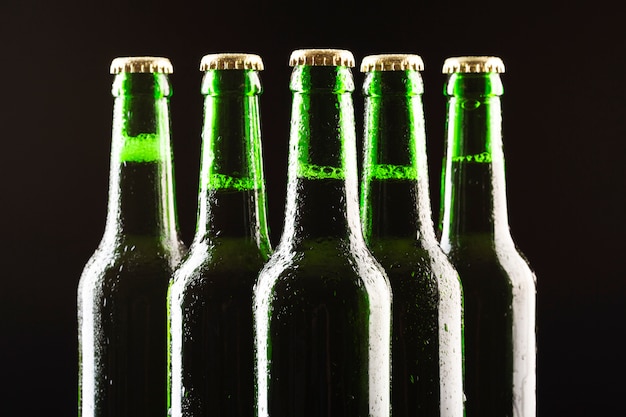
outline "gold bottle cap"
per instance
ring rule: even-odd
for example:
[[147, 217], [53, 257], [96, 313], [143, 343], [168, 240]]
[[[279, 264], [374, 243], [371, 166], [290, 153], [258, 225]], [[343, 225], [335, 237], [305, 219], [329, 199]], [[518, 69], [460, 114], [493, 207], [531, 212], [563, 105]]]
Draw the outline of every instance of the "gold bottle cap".
[[289, 61], [290, 66], [304, 65], [313, 66], [334, 66], [355, 67], [355, 60], [351, 51], [339, 49], [300, 49], [292, 52]]
[[158, 73], [169, 74], [173, 72], [173, 66], [168, 58], [144, 56], [142, 57], [119, 57], [114, 59], [111, 64], [110, 69], [110, 74], [118, 74], [123, 72], [136, 73]]
[[505, 73], [505, 67], [503, 62], [499, 57], [489, 56], [464, 56], [462, 57], [453, 57], [445, 60], [442, 71], [444, 74], [459, 73]]
[[239, 69], [260, 71], [264, 69], [262, 58], [258, 55], [245, 53], [219, 53], [215, 54], [210, 54], [203, 57], [200, 64], [200, 71]]
[[407, 70], [422, 71], [424, 68], [423, 60], [419, 55], [411, 54], [382, 54], [378, 55], [370, 55], [365, 57], [362, 61], [360, 69], [361, 72], [382, 71], [402, 71]]

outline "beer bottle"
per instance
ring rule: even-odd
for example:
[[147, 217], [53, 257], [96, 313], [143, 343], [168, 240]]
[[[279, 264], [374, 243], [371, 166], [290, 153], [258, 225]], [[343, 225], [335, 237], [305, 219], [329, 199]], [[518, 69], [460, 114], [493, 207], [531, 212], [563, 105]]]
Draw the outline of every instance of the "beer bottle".
[[167, 327], [166, 298], [169, 280], [184, 251], [179, 235], [175, 207], [174, 185], [170, 134], [169, 101], [171, 90], [168, 74], [172, 72], [171, 64], [167, 58], [132, 57], [114, 59], [111, 65], [111, 73], [115, 75], [112, 90], [114, 106], [108, 212], [104, 234], [99, 246], [84, 268], [78, 288], [79, 371], [79, 416], [149, 416], [162, 415], [166, 412], [167, 364]]
[[208, 416], [251, 417], [254, 413], [254, 346], [252, 302], [254, 285], [259, 272], [269, 257], [270, 247], [266, 217], [266, 206], [262, 162], [259, 99], [262, 89], [259, 73], [264, 67], [259, 55], [235, 53], [204, 55], [200, 68], [204, 73], [201, 90], [204, 97], [203, 143], [196, 233], [188, 253], [177, 269], [170, 290], [171, 384], [170, 395], [172, 416]]
[[504, 72], [503, 62], [498, 57], [458, 57], [446, 59], [442, 72], [449, 74], [445, 88], [447, 99], [446, 146], [442, 177], [440, 228], [440, 243], [459, 273], [464, 291], [465, 382], [467, 417], [535, 417], [535, 309], [536, 287], [534, 274], [514, 243], [509, 230], [505, 185], [505, 171], [502, 136], [501, 101], [503, 86], [500, 73]]
[[352, 97], [354, 82], [351, 69], [354, 65], [353, 53], [345, 50], [295, 50], [290, 56], [292, 103], [287, 192], [283, 233], [276, 250], [260, 274], [255, 291], [255, 329], [257, 361], [258, 417], [285, 417], [298, 416], [389, 417], [391, 293], [386, 274], [369, 252], [363, 239], [359, 218], [355, 120]]
[[424, 116], [422, 102], [423, 84], [420, 72], [424, 68], [421, 56], [409, 54], [368, 55], [362, 60], [361, 71], [366, 72], [363, 86], [364, 102], [364, 155], [361, 194], [361, 217], [366, 241], [376, 259], [382, 264], [389, 278], [393, 294], [392, 361], [392, 410], [395, 417], [432, 416], [463, 416], [462, 361], [462, 293], [458, 275], [439, 246], [433, 225], [430, 202]]

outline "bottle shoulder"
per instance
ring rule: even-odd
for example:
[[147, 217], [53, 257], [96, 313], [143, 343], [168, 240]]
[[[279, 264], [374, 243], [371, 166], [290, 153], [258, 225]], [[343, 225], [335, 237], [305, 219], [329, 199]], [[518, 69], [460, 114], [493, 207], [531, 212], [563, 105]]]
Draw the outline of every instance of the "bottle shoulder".
[[179, 241], [165, 241], [158, 238], [141, 236], [136, 238], [127, 236], [116, 238], [104, 238], [86, 264], [81, 275], [81, 280], [104, 278], [112, 274], [117, 275], [149, 275], [161, 271], [170, 275], [186, 251], [184, 244]]
[[98, 308], [105, 308], [106, 304], [115, 305], [125, 304], [140, 300], [152, 303], [165, 298], [168, 286], [174, 270], [175, 264], [168, 256], [149, 255], [143, 254], [135, 249], [128, 248], [123, 252], [106, 250], [100, 248], [92, 257], [85, 266], [80, 278], [78, 288], [78, 296], [79, 304], [83, 304], [89, 300], [101, 300], [93, 301]]
[[268, 264], [280, 264], [285, 266], [290, 265], [296, 268], [307, 266], [314, 268], [333, 270], [344, 268], [349, 268], [356, 262], [376, 262], [369, 250], [364, 243], [355, 243], [350, 238], [332, 237], [327, 238], [317, 238], [305, 239], [295, 242], [289, 239], [285, 242], [281, 242], [272, 255]]
[[458, 273], [436, 241], [423, 241], [419, 239], [402, 238], [379, 240], [370, 246], [374, 256], [381, 264], [389, 278], [394, 293], [401, 291], [421, 291], [425, 289], [435, 291], [439, 288], [459, 289], [460, 285]]
[[211, 240], [201, 239], [193, 242], [188, 252], [176, 269], [173, 276], [172, 292], [181, 293], [192, 287], [197, 288], [215, 286], [253, 286], [260, 271], [269, 258], [269, 250], [260, 246], [255, 242], [249, 239], [215, 239]]
[[392, 264], [406, 268], [418, 267], [430, 269], [431, 267], [436, 268], [439, 264], [441, 268], [451, 267], [450, 263], [437, 241], [433, 239], [429, 240], [407, 237], [393, 238], [377, 239], [368, 245], [372, 253], [381, 263], [385, 267]]
[[510, 235], [503, 239], [496, 239], [487, 235], [476, 235], [474, 236], [466, 236], [452, 244], [444, 246], [444, 251], [459, 273], [464, 286], [473, 285], [472, 282], [482, 285], [486, 285], [490, 282], [493, 284], [499, 281], [513, 287], [523, 287], [534, 288], [536, 284], [536, 276], [522, 252], [518, 249]]
[[370, 292], [377, 291], [383, 294], [390, 292], [388, 277], [381, 266], [364, 244], [351, 244], [349, 240], [334, 239], [312, 240], [304, 243], [296, 250], [280, 245], [259, 274], [258, 287], [273, 288], [279, 286], [287, 289], [296, 287], [325, 288], [348, 285]]

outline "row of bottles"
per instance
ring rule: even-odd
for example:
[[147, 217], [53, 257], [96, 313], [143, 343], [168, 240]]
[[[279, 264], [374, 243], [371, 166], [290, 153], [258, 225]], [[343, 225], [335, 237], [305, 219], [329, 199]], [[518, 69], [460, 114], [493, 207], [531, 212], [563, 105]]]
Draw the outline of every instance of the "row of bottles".
[[294, 415], [355, 417], [426, 416], [534, 417], [535, 413], [535, 277], [512, 241], [507, 222], [500, 107], [502, 61], [493, 57], [466, 57], [446, 59], [448, 112], [439, 240], [431, 218], [421, 75], [423, 64], [419, 55], [371, 55], [362, 60], [364, 105], [363, 170], [359, 187], [353, 98], [353, 55], [344, 49], [295, 50], [290, 57], [292, 102], [287, 187], [283, 233], [274, 250], [268, 235], [260, 128], [261, 57], [250, 54], [207, 54], [201, 62], [204, 115], [196, 233], [188, 250], [179, 239], [176, 221], [169, 129], [170, 63], [166, 58], [118, 58], [112, 62], [114, 111], [108, 216], [103, 240], [85, 268], [78, 289], [79, 349], [79, 415], [84, 416], [193, 416], [290, 417]]

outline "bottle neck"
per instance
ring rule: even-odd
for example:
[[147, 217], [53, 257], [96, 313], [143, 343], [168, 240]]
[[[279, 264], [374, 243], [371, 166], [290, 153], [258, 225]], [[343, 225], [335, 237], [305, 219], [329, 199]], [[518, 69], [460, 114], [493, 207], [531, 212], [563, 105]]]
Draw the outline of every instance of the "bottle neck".
[[446, 151], [442, 179], [442, 186], [440, 222], [441, 242], [443, 248], [452, 246], [460, 239], [474, 235], [488, 236], [491, 240], [502, 239], [510, 239], [508, 220], [505, 183], [505, 170], [501, 128], [501, 106], [500, 97], [504, 91], [499, 75], [494, 73], [488, 74], [454, 74], [449, 78], [446, 88], [448, 98], [447, 111]]
[[359, 221], [357, 168], [356, 161], [356, 136], [352, 95], [354, 84], [350, 69], [345, 67], [295, 66], [290, 80], [293, 94], [289, 156], [288, 179], [284, 227], [282, 241], [298, 245], [307, 240], [316, 239], [363, 240]]
[[166, 74], [123, 73], [116, 76], [113, 85], [114, 104], [108, 213], [105, 237], [117, 240], [121, 237], [138, 236], [153, 237], [169, 241], [178, 241], [178, 230], [175, 204], [173, 170], [171, 153], [169, 107], [170, 86]]
[[211, 239], [231, 238], [254, 241], [257, 246], [269, 252], [269, 242], [266, 215], [266, 199], [262, 163], [259, 99], [262, 89], [258, 72], [251, 70], [208, 70], [203, 77], [202, 90], [204, 97], [204, 114], [202, 155], [196, 239]]
[[419, 71], [374, 71], [366, 74], [363, 90], [365, 97], [364, 163], [361, 192], [361, 216], [366, 242], [375, 245], [377, 241], [391, 238], [424, 239], [435, 241], [430, 203], [424, 117], [422, 100], [423, 84]]

